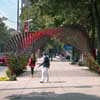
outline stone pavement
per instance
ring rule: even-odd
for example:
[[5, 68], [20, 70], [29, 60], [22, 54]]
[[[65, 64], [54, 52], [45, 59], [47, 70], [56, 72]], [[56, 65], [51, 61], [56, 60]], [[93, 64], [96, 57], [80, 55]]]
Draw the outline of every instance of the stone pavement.
[[80, 67], [76, 65], [72, 65], [68, 62], [62, 61], [56, 60], [58, 61], [53, 61], [51, 62], [50, 73], [50, 81], [47, 83], [39, 83], [40, 78], [40, 74], [41, 74], [39, 70], [35, 72], [34, 76], [35, 77], [31, 78], [30, 71], [29, 69], [21, 76], [17, 78], [17, 81], [8, 81], [0, 82], [0, 100], [100, 100], [100, 76], [94, 73], [89, 71], [87, 67]]

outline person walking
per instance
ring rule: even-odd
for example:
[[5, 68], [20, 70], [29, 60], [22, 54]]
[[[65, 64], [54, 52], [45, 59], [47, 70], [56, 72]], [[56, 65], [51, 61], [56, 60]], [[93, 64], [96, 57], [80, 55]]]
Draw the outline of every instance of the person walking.
[[44, 57], [43, 62], [39, 65], [40, 66], [38, 67], [43, 66], [41, 70], [42, 71], [40, 83], [47, 82], [49, 81], [49, 77], [48, 70], [50, 66], [50, 62], [49, 58], [47, 54], [44, 54]]
[[36, 64], [36, 59], [35, 54], [32, 54], [30, 58], [29, 57], [28, 66], [30, 66], [31, 70], [31, 74], [33, 78], [35, 64]]

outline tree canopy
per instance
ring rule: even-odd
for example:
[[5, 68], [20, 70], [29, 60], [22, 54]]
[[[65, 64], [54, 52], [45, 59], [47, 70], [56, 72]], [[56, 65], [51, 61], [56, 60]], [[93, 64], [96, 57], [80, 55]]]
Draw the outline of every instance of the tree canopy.
[[38, 30], [42, 28], [55, 27], [61, 26], [65, 24], [80, 24], [84, 26], [87, 30], [89, 34], [89, 36], [93, 38], [97, 38], [100, 44], [100, 27], [99, 29], [100, 23], [100, 11], [99, 13], [100, 7], [100, 1], [98, 0], [30, 0], [31, 4], [30, 6], [25, 6], [21, 15], [21, 20], [24, 22], [27, 18], [32, 19], [32, 22], [30, 24], [30, 31], [33, 31]]
[[0, 22], [0, 51], [2, 51], [4, 45], [7, 40], [8, 38], [9, 40], [10, 35], [8, 34], [8, 30], [4, 23], [2, 22]]

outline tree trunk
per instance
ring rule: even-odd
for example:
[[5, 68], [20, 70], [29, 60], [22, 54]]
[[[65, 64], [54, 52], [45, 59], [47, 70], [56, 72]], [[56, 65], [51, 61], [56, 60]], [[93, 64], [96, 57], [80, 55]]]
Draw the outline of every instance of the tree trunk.
[[92, 33], [91, 36], [91, 46], [90, 44], [92, 50], [93, 49], [95, 48], [95, 38], [96, 32], [95, 27], [96, 29], [95, 23], [96, 25], [95, 20], [94, 14], [93, 10], [92, 3], [90, 3], [89, 8], [90, 15], [89, 15], [91, 19], [89, 20], [91, 21], [90, 24]]
[[97, 0], [90, 0], [92, 1], [92, 5], [93, 13], [95, 19], [95, 23], [97, 34], [98, 43], [96, 44], [98, 44], [98, 48], [100, 48], [100, 44], [99, 46], [100, 42], [100, 18], [97, 6]]

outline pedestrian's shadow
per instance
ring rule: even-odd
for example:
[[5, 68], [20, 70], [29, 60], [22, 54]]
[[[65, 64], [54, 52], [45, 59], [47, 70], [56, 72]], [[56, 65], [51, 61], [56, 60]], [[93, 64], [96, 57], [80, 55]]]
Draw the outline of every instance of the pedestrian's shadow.
[[[22, 77], [30, 77], [31, 75], [31, 71], [27, 71], [23, 72], [20, 76], [17, 76], [21, 78]], [[40, 77], [41, 76], [41, 72], [39, 71], [34, 71], [34, 77]]]
[[100, 97], [98, 97], [94, 95], [90, 95], [79, 93], [69, 93], [61, 94], [57, 94], [53, 92], [32, 92], [32, 93], [21, 95], [23, 94], [17, 95], [18, 94], [14, 95], [13, 95], [6, 97], [6, 99], [13, 100], [100, 100]]
[[18, 77], [23, 77], [30, 76], [31, 75], [31, 71], [25, 71]]

